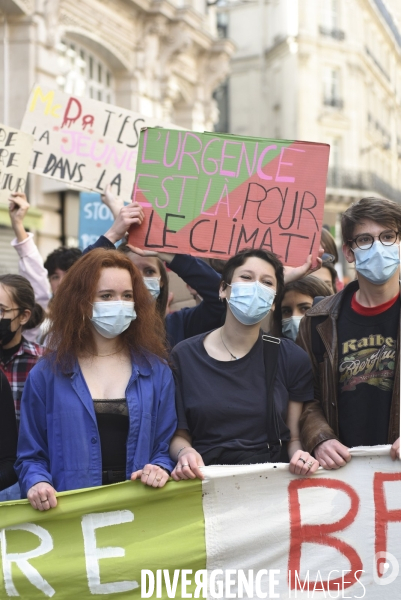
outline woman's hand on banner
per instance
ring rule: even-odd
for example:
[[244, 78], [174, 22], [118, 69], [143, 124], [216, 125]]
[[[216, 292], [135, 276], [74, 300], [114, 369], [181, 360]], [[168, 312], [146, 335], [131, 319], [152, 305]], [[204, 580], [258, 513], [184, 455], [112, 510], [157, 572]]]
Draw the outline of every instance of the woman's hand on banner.
[[307, 452], [303, 450], [297, 450], [293, 455], [291, 459], [289, 468], [291, 473], [297, 475], [301, 475], [308, 476], [316, 472], [320, 465], [318, 461], [314, 458]]
[[140, 225], [144, 218], [143, 210], [139, 203], [135, 202], [125, 206], [120, 210], [116, 219], [111, 227], [104, 235], [107, 238], [114, 244], [124, 237], [131, 225]]
[[44, 511], [48, 510], [57, 506], [57, 502], [55, 489], [47, 482], [39, 482], [30, 488], [27, 493], [27, 498], [33, 508], [40, 511]]
[[320, 269], [322, 265], [322, 257], [324, 250], [321, 246], [318, 252], [317, 261], [317, 265], [312, 268], [312, 255], [310, 254], [307, 258], [306, 262], [302, 265], [298, 267], [294, 267], [284, 266], [284, 280], [285, 284], [302, 278]]
[[144, 250], [138, 247], [128, 244], [127, 245], [131, 251], [141, 256], [146, 257], [157, 257], [166, 262], [169, 263], [174, 259], [175, 255], [174, 253], [156, 252], [157, 251]]
[[159, 488], [163, 487], [168, 480], [169, 479], [169, 475], [166, 470], [161, 467], [157, 465], [147, 464], [140, 470], [136, 471], [131, 474], [131, 481], [140, 480], [144, 484], [155, 488], [159, 487]]
[[176, 466], [171, 475], [174, 480], [177, 481], [197, 478], [203, 480], [204, 476], [200, 468], [205, 465], [204, 464], [202, 457], [193, 447], [185, 447], [180, 454]]
[[351, 455], [348, 448], [335, 439], [329, 439], [319, 444], [314, 450], [314, 455], [324, 469], [330, 470], [337, 469], [346, 465], [351, 459]]
[[391, 448], [390, 453], [392, 460], [400, 459], [401, 458], [400, 451], [400, 436], [394, 443]]
[[116, 219], [119, 213], [124, 206], [124, 202], [122, 198], [114, 195], [110, 183], [105, 187], [104, 192], [101, 196], [102, 202], [109, 208], [112, 213], [114, 219]]

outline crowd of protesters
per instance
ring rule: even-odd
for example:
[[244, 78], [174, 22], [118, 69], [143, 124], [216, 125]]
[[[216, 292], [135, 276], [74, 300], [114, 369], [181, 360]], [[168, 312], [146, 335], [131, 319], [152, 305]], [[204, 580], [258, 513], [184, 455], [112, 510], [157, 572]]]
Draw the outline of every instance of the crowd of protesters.
[[[134, 480], [155, 488], [164, 486], [171, 475], [176, 481], [203, 477], [203, 465], [287, 462], [293, 475], [310, 476], [319, 468], [338, 469], [351, 460], [350, 446], [390, 444], [391, 459], [400, 455], [400, 386], [400, 254], [401, 206], [390, 201], [367, 198], [353, 204], [342, 216], [343, 253], [347, 262], [355, 264], [357, 278], [344, 288], [335, 266], [339, 259], [336, 244], [328, 231], [323, 230], [317, 268], [309, 257], [297, 268], [284, 267], [278, 256], [261, 249], [245, 249], [226, 261], [203, 260], [187, 255], [150, 252], [127, 244], [126, 231], [143, 223], [144, 213], [139, 203], [125, 205], [107, 189], [103, 198], [115, 217], [112, 227], [83, 252], [75, 248], [58, 248], [44, 262], [23, 221], [29, 205], [23, 193], [10, 196], [10, 216], [16, 238], [12, 243], [19, 256], [19, 273], [0, 276], [0, 496], [0, 501], [27, 497], [34, 508], [45, 511], [57, 505], [56, 492]], [[194, 306], [170, 312], [169, 270], [179, 275], [199, 301]]]

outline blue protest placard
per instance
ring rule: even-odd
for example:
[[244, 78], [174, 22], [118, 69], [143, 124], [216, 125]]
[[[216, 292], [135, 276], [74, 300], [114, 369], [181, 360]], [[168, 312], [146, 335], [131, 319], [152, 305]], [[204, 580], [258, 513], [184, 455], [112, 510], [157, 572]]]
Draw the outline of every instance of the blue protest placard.
[[80, 199], [79, 228], [79, 247], [83, 250], [88, 246], [96, 242], [98, 238], [106, 232], [110, 228], [114, 221], [111, 211], [101, 200], [100, 194], [87, 192], [80, 192]]

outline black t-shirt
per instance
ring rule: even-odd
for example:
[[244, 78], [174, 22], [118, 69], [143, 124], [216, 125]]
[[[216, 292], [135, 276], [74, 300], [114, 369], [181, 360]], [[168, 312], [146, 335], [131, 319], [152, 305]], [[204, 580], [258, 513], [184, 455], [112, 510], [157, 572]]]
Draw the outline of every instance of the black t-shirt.
[[[267, 445], [267, 400], [263, 348], [263, 342], [261, 336], [246, 356], [234, 361], [219, 361], [209, 356], [205, 350], [203, 342], [207, 334], [202, 334], [179, 343], [174, 349], [171, 356], [176, 384], [176, 405], [178, 417], [178, 428], [188, 430], [192, 438], [192, 445], [200, 454], [216, 447], [239, 450], [260, 450]], [[282, 338], [280, 346], [276, 377], [274, 387], [274, 396], [282, 441], [288, 441], [290, 437], [286, 422], [289, 399], [301, 402], [313, 400], [313, 389], [311, 365], [307, 354], [290, 340]]]
[[17, 477], [13, 467], [16, 459], [17, 441], [17, 430], [14, 403], [9, 383], [4, 373], [0, 369], [0, 463], [0, 491], [12, 485], [17, 481]]
[[360, 314], [351, 307], [353, 293], [348, 293], [344, 299], [338, 324], [339, 381], [338, 400], [339, 433], [341, 442], [349, 447], [364, 445], [387, 444], [390, 413], [394, 381], [397, 335], [400, 311], [400, 298], [388, 309], [371, 317]]

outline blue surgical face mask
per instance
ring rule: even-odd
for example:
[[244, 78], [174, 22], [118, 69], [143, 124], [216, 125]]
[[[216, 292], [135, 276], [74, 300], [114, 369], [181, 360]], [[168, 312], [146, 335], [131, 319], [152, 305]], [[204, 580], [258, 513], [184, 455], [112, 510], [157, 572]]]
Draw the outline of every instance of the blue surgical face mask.
[[128, 328], [132, 321], [136, 319], [136, 314], [133, 301], [103, 301], [103, 302], [93, 302], [93, 314], [91, 320], [98, 333], [107, 339], [111, 339], [119, 335]]
[[236, 282], [231, 285], [231, 295], [227, 302], [230, 309], [235, 318], [244, 325], [253, 325], [261, 321], [270, 311], [276, 294], [275, 290], [262, 284], [258, 281], [253, 282]]
[[388, 246], [384, 245], [377, 239], [369, 249], [354, 248], [355, 264], [357, 272], [365, 277], [371, 283], [377, 285], [383, 284], [391, 278], [397, 270], [400, 264], [399, 251], [399, 245], [395, 244]]
[[155, 301], [159, 296], [160, 294], [160, 277], [143, 277], [143, 280], [146, 286]]
[[304, 318], [301, 316], [292, 316], [288, 318], [282, 319], [282, 332], [283, 336], [292, 340], [295, 341], [298, 334], [301, 319]]

